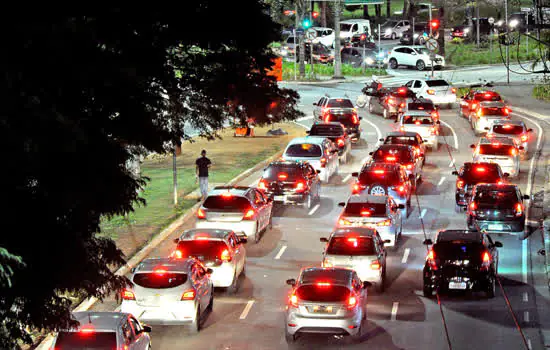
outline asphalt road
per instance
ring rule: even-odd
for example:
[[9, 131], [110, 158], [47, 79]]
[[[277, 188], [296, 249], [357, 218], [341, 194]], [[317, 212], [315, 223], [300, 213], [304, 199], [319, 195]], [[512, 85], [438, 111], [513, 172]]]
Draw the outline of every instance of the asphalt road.
[[[279, 208], [275, 213], [273, 230], [264, 234], [259, 244], [250, 243], [246, 246], [248, 257], [246, 271], [236, 295], [228, 295], [222, 290], [216, 291], [213, 311], [206, 319], [203, 330], [197, 335], [191, 335], [183, 327], [153, 326], [152, 338], [154, 349], [288, 349], [284, 336], [283, 310], [289, 289], [285, 283], [286, 279], [296, 277], [301, 267], [320, 264], [323, 246], [318, 239], [329, 235], [339, 213], [338, 202], [346, 200], [350, 193], [351, 171], [358, 171], [379, 138], [392, 129], [392, 122], [361, 110], [364, 143], [352, 151], [353, 161], [340, 168], [340, 174], [322, 188], [322, 199], [319, 207], [307, 212], [300, 208]], [[414, 209], [404, 224], [403, 235], [397, 250], [388, 254], [388, 287], [382, 295], [370, 290], [368, 305], [368, 330], [361, 345], [353, 345], [345, 338], [317, 335], [300, 337], [294, 348], [311, 349], [358, 349], [368, 347], [374, 349], [448, 349], [440, 310], [436, 300], [421, 297], [422, 283], [421, 272], [427, 249], [421, 243], [424, 238], [422, 223], [428, 237], [432, 238], [437, 230], [449, 228], [466, 228], [465, 215], [454, 212], [455, 177], [451, 175], [453, 158], [457, 166], [472, 159], [469, 145], [476, 140], [465, 119], [458, 118], [455, 109], [441, 111], [442, 133], [439, 150], [428, 154], [423, 173], [423, 181], [418, 188], [419, 207], [413, 200]], [[496, 298], [487, 301], [482, 294], [465, 299], [461, 296], [444, 296], [441, 300], [452, 349], [523, 349], [523, 341], [506, 306], [502, 290], [497, 290]], [[537, 320], [536, 291], [532, 288], [531, 262], [539, 258], [531, 250], [532, 242], [504, 234], [492, 236], [503, 243], [499, 270], [503, 287], [531, 349], [544, 349]], [[300, 86], [301, 106], [307, 116], [311, 116], [312, 104], [319, 96], [327, 92], [334, 95], [346, 92], [354, 100], [357, 95], [349, 85], [341, 84], [330, 87]], [[531, 161], [526, 159], [521, 165], [521, 174], [518, 180], [524, 193], [529, 193], [533, 185], [528, 181]], [[152, 253], [150, 257], [167, 256], [173, 247], [171, 237]], [[524, 119], [535, 132], [531, 139], [533, 151], [541, 131], [540, 126], [532, 118]], [[102, 304], [97, 304], [93, 310], [115, 310], [118, 304], [113, 300], [107, 300]], [[244, 181], [244, 185], [254, 185], [259, 177], [259, 172]], [[306, 127], [312, 124], [312, 118], [306, 118], [298, 122]], [[523, 118], [518, 113], [512, 118]], [[192, 227], [189, 222], [183, 229]], [[359, 91], [357, 83], [354, 91]]]

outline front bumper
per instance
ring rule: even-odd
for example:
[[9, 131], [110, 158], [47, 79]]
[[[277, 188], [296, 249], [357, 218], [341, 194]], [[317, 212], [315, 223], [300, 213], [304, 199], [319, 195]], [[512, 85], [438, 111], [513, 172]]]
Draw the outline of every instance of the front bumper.
[[183, 301], [170, 303], [157, 307], [140, 305], [135, 301], [122, 300], [122, 302], [120, 311], [124, 313], [130, 313], [142, 321], [153, 324], [168, 325], [174, 325], [187, 324], [194, 321], [196, 314], [196, 306], [194, 301]]
[[245, 221], [233, 222], [217, 221], [197, 220], [194, 228], [208, 228], [227, 229], [232, 230], [235, 232], [244, 232], [248, 238], [255, 237], [256, 233], [256, 229], [257, 221]]
[[486, 220], [479, 220], [476, 218], [472, 218], [472, 225], [477, 228], [481, 231], [494, 232], [500, 233], [501, 232], [515, 234], [520, 234], [524, 232], [525, 226], [525, 216], [515, 221], [508, 221]]
[[357, 308], [355, 311], [349, 312], [349, 316], [345, 317], [323, 318], [306, 317], [299, 315], [295, 309], [291, 309], [287, 310], [285, 320], [285, 326], [288, 333], [292, 335], [299, 333], [320, 333], [331, 334], [356, 335], [358, 332], [360, 327], [362, 316], [361, 308]]

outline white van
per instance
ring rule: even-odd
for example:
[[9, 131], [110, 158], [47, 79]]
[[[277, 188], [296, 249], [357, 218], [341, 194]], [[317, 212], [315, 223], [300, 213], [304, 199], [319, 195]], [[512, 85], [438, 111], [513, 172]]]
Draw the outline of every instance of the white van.
[[340, 38], [345, 41], [349, 41], [354, 34], [358, 34], [367, 33], [367, 37], [371, 37], [370, 21], [365, 19], [349, 19], [351, 20], [340, 21]]

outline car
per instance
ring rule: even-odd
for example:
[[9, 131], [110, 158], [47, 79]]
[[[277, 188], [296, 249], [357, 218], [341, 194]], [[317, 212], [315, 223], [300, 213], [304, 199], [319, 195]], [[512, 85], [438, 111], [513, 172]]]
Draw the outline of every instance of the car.
[[338, 174], [339, 170], [339, 163], [338, 148], [336, 144], [327, 138], [314, 137], [308, 136], [304, 137], [296, 138], [290, 141], [283, 153], [281, 160], [292, 161], [305, 161], [312, 165], [315, 170], [317, 171], [322, 182], [327, 183], [329, 182], [331, 177]]
[[282, 56], [287, 60], [295, 60], [296, 54], [296, 47], [298, 46], [299, 42], [299, 38], [292, 35], [290, 35], [283, 41], [281, 51], [280, 51]]
[[195, 228], [202, 229], [210, 228], [229, 229], [238, 232], [244, 232], [248, 239], [253, 239], [257, 243], [259, 242], [261, 233], [272, 228], [272, 215], [273, 201], [265, 196], [256, 188], [241, 186], [217, 186], [207, 194], [206, 198], [197, 211], [196, 218]]
[[213, 286], [210, 276], [212, 269], [204, 267], [198, 259], [192, 258], [179, 259], [167, 258], [146, 258], [133, 269], [130, 277], [131, 287], [123, 289], [121, 293], [122, 300], [120, 312], [131, 313], [143, 321], [148, 321], [153, 324], [172, 325], [187, 325], [193, 333], [199, 332], [204, 319], [203, 315], [208, 315], [213, 309]]
[[339, 204], [343, 209], [337, 221], [336, 228], [363, 227], [375, 228], [383, 240], [387, 241], [387, 246], [396, 248], [398, 239], [401, 235], [402, 231], [402, 214], [400, 209], [406, 209], [402, 203], [398, 205], [392, 197], [385, 195], [373, 195], [362, 193], [361, 194], [350, 196], [347, 202], [340, 202]]
[[[310, 64], [312, 59], [314, 63], [329, 64], [333, 64], [334, 60], [334, 55], [333, 51], [329, 48], [320, 43], [305, 43], [305, 53], [304, 58], [305, 62]], [[296, 52], [295, 57], [296, 62], [299, 62], [300, 56], [299, 58], [300, 52], [300, 46], [298, 45], [295, 51]], [[313, 52], [311, 51], [313, 48]]]
[[471, 127], [473, 130], [475, 135], [478, 136], [486, 133], [487, 130], [484, 128], [490, 128], [493, 122], [497, 120], [509, 120], [511, 119], [510, 115], [511, 109], [502, 102], [488, 102], [482, 101], [477, 104], [476, 108], [471, 111], [469, 119]]
[[79, 322], [79, 326], [75, 328], [59, 330], [54, 336], [50, 349], [117, 349], [140, 350], [151, 350], [151, 339], [149, 334], [152, 330], [150, 326], [141, 323], [131, 314], [123, 312], [78, 311], [80, 312], [72, 312], [72, 318]]
[[502, 243], [498, 241], [493, 241], [490, 235], [477, 231], [451, 229], [437, 232], [434, 245], [430, 239], [426, 239], [423, 244], [432, 245], [427, 255], [423, 271], [423, 296], [430, 298], [435, 290], [438, 293], [450, 291], [484, 291], [488, 298], [494, 298], [496, 290], [496, 279], [498, 275], [498, 267], [499, 259], [498, 248], [502, 247]]
[[468, 205], [467, 212], [467, 224], [469, 229], [477, 229], [478, 231], [495, 232], [501, 233], [506, 232], [514, 234], [521, 238], [525, 238], [525, 231], [526, 209], [523, 201], [531, 198], [527, 195], [522, 195], [521, 191], [517, 185], [513, 184], [487, 184], [481, 183], [474, 186]]
[[504, 173], [498, 163], [480, 162], [465, 162], [461, 168], [457, 171], [453, 171], [451, 174], [457, 176], [456, 182], [455, 199], [455, 212], [462, 212], [466, 207], [474, 186], [479, 183], [505, 183], [509, 175], [508, 173]]
[[180, 236], [174, 240], [176, 247], [170, 256], [175, 259], [183, 259], [193, 257], [201, 261], [206, 268], [213, 269], [210, 278], [214, 287], [218, 287], [227, 288], [229, 293], [235, 293], [238, 288], [238, 284], [239, 276], [244, 273], [246, 262], [246, 249], [244, 245], [247, 241], [246, 235], [241, 232], [237, 233], [231, 230], [221, 229], [190, 229], [184, 231]]
[[415, 22], [414, 27], [414, 31], [412, 35], [414, 39], [414, 43], [411, 37], [411, 32], [408, 30], [402, 33], [400, 40], [400, 45], [424, 45], [430, 33], [429, 23], [425, 22]]
[[405, 85], [415, 93], [420, 98], [425, 98], [431, 100], [436, 106], [445, 105], [449, 108], [453, 107], [457, 100], [456, 95], [456, 89], [453, 87], [446, 81], [442, 79], [418, 79], [407, 82]]
[[308, 32], [313, 32], [314, 37], [316, 38], [312, 39], [312, 43], [319, 43], [325, 46], [330, 48], [334, 48], [335, 36], [334, 30], [332, 28], [322, 27], [312, 27], [307, 30], [306, 35], [306, 37]]
[[[535, 16], [531, 13], [519, 12], [515, 12], [510, 15], [508, 19], [508, 25], [511, 31], [517, 30], [522, 32], [535, 30], [536, 24]], [[502, 31], [506, 31], [504, 24], [500, 26]]]
[[403, 165], [414, 190], [416, 189], [417, 183], [421, 181], [422, 175], [422, 159], [412, 146], [408, 145], [388, 144], [381, 145], [374, 151], [368, 154], [372, 156], [371, 161], [381, 163], [397, 163]]
[[397, 131], [387, 133], [385, 138], [378, 139], [379, 141], [386, 145], [399, 145], [399, 144], [412, 146], [414, 151], [421, 160], [423, 166], [426, 160], [426, 151], [425, 142], [419, 134], [415, 132], [405, 132]]
[[351, 38], [354, 34], [363, 33], [368, 33], [368, 37], [371, 37], [370, 21], [365, 19], [350, 19], [348, 20], [340, 21], [340, 38], [342, 42], [350, 42]]
[[373, 39], [368, 32], [362, 32], [364, 33], [360, 33], [354, 34], [351, 38], [351, 39], [350, 43], [352, 47], [362, 47], [372, 49], [376, 51], [379, 51], [378, 47], [375, 42], [372, 41]]
[[433, 118], [430, 112], [422, 111], [410, 111], [401, 115], [398, 120], [398, 130], [405, 132], [415, 132], [421, 135], [422, 139], [426, 141], [426, 145], [432, 150], [438, 150], [438, 145], [439, 125], [440, 121]]
[[351, 154], [351, 138], [346, 132], [344, 125], [339, 122], [329, 122], [327, 123], [323, 123], [313, 124], [307, 134], [312, 137], [320, 137], [327, 138], [336, 144], [338, 148], [338, 155], [341, 163], [347, 163]]
[[413, 189], [405, 169], [402, 165], [394, 163], [366, 163], [362, 168], [360, 172], [353, 172], [352, 176], [358, 178], [352, 187], [352, 195], [358, 195], [364, 193], [383, 196], [387, 195], [391, 196], [398, 205], [403, 203], [402, 213], [402, 217], [407, 218], [411, 208], [411, 200]]
[[[395, 46], [389, 53], [387, 58], [388, 66], [392, 69], [396, 69], [400, 66], [405, 66], [414, 67], [420, 71], [432, 67], [431, 53], [425, 46], [417, 45], [413, 46]], [[445, 60], [443, 56], [435, 54], [434, 57], [433, 65], [435, 69], [442, 69], [445, 65]]]
[[458, 114], [460, 117], [469, 118], [472, 111], [476, 109], [478, 104], [482, 101], [503, 102], [500, 94], [494, 91], [481, 89], [471, 89], [470, 91], [459, 99], [459, 105]]
[[[407, 20], [396, 20], [390, 19], [380, 25], [380, 37], [384, 39], [389, 39], [394, 40], [401, 37], [404, 33], [408, 31], [410, 27], [410, 22]], [[378, 31], [375, 29], [375, 33]]]
[[376, 229], [372, 228], [353, 227], [353, 228], [336, 229], [328, 238], [324, 237], [319, 238], [321, 242], [326, 243], [323, 254], [322, 267], [339, 267], [350, 268], [356, 271], [358, 276], [361, 281], [367, 281], [375, 285], [378, 292], [383, 292], [385, 288], [386, 278], [386, 258], [387, 254], [384, 246], [389, 240], [384, 241], [378, 233]]
[[368, 90], [364, 90], [370, 97], [368, 104], [368, 109], [371, 114], [377, 113], [382, 114], [385, 119], [396, 118], [399, 113], [399, 108], [403, 107], [407, 99], [410, 98], [416, 97], [413, 91], [404, 86], [399, 87], [383, 88], [376, 91]]
[[[450, 34], [451, 38], [461, 38], [465, 39], [472, 40], [476, 38], [477, 28], [477, 18], [472, 18], [471, 24], [466, 19], [463, 24], [451, 28]], [[491, 29], [492, 25], [489, 23], [489, 19], [485, 17], [486, 18], [479, 18], [479, 28], [480, 36], [485, 37], [491, 34]]]
[[473, 150], [474, 148], [472, 160], [474, 162], [488, 162], [497, 163], [504, 172], [508, 173], [510, 177], [518, 177], [520, 172], [520, 157], [519, 152], [524, 148], [521, 146], [517, 146], [511, 138], [505, 137], [498, 137], [488, 138], [482, 137], [477, 144], [469, 145]]
[[341, 52], [341, 59], [343, 64], [350, 64], [353, 68], [368, 67], [376, 67], [380, 66], [382, 67], [385, 65], [383, 61], [384, 56], [384, 52], [368, 48], [358, 47], [350, 47], [348, 48], [343, 48]]
[[524, 122], [520, 120], [508, 120], [495, 120], [490, 127], [486, 127], [485, 130], [487, 131], [486, 138], [499, 137], [507, 137], [512, 138], [518, 147], [522, 145], [523, 150], [520, 151], [520, 155], [526, 157], [528, 152], [530, 139], [530, 135], [533, 131], [533, 128], [528, 128]]
[[297, 279], [289, 279], [285, 282], [292, 287], [285, 310], [285, 338], [288, 343], [294, 343], [298, 336], [303, 333], [322, 333], [334, 335], [349, 335], [359, 342], [365, 333], [367, 310], [367, 288], [372, 285], [367, 281], [361, 281], [356, 272], [352, 269], [335, 267], [326, 268], [322, 267], [306, 267], [301, 269]]
[[324, 96], [320, 98], [318, 102], [313, 103], [314, 107], [313, 114], [315, 123], [330, 122], [339, 122], [344, 125], [347, 134], [349, 134], [352, 142], [359, 142], [361, 135], [361, 131], [360, 122], [363, 118], [358, 116], [357, 110], [349, 98], [332, 98]]
[[264, 170], [258, 184], [257, 188], [268, 198], [272, 199], [275, 203], [279, 203], [285, 205], [296, 205], [303, 206], [306, 210], [310, 210], [316, 202], [320, 202], [321, 190], [321, 181], [317, 171], [307, 162], [285, 161], [273, 161]]
[[411, 111], [424, 111], [429, 112], [436, 121], [440, 118], [439, 110], [431, 99], [423, 98], [407, 98], [405, 102], [401, 104], [398, 111], [398, 115]]

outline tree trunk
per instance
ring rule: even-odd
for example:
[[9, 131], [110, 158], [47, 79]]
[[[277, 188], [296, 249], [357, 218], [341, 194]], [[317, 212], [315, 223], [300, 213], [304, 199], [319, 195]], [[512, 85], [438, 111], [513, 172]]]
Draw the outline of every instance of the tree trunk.
[[326, 7], [327, 2], [323, 1], [321, 2], [320, 3], [320, 8], [321, 26], [323, 27], [327, 27], [327, 18], [326, 14], [327, 6]]
[[441, 6], [438, 12], [440, 22], [438, 42], [439, 46], [439, 54], [445, 57], [445, 10], [444, 8], [445, 2], [443, 1], [440, 2]]
[[[305, 40], [304, 42], [305, 37], [304, 33], [298, 36], [299, 40], [299, 53], [298, 58], [299, 70], [299, 74], [300, 78], [305, 78]], [[298, 26], [302, 28], [302, 22], [306, 15], [306, 7], [305, 0], [299, 0], [296, 4], [297, 11], [296, 16], [298, 20]]]
[[409, 9], [410, 5], [410, 2], [407, 0], [406, 0], [403, 2], [403, 6], [402, 15], [403, 19], [409, 18], [408, 17]]
[[386, 0], [386, 14], [387, 18], [390, 18], [392, 14], [391, 13], [391, 0]]
[[[408, 19], [409, 23], [411, 23], [412, 24], [414, 19], [416, 15], [416, 6], [413, 0], [409, 0], [411, 1], [406, 1], [405, 4], [409, 3], [408, 4], [407, 13], [407, 17], [403, 17]], [[414, 32], [414, 27], [411, 25], [408, 30], [409, 34], [409, 37], [413, 39], [411, 44], [414, 44], [414, 36], [413, 38]]]
[[369, 11], [368, 7], [369, 6], [365, 4], [364, 6], [363, 4], [363, 18], [368, 19], [370, 19]]
[[341, 7], [340, 0], [336, 0], [334, 3], [334, 20], [335, 42], [335, 48], [334, 53], [335, 51], [334, 68], [334, 78], [340, 79], [343, 78], [341, 68], [341, 57], [340, 50], [341, 46], [340, 33], [340, 15]]
[[381, 12], [381, 4], [375, 4], [375, 9], [376, 17], [378, 18], [382, 17]]

